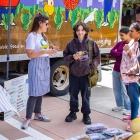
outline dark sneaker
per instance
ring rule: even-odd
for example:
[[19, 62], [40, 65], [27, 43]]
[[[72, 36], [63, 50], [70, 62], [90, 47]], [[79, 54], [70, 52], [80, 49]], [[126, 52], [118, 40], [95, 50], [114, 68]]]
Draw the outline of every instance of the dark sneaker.
[[75, 112], [70, 112], [69, 114], [65, 119], [66, 122], [72, 122], [72, 121], [77, 119], [77, 116]]
[[83, 116], [83, 120], [84, 124], [88, 125], [91, 124], [91, 119], [89, 115], [88, 114], [84, 114]]

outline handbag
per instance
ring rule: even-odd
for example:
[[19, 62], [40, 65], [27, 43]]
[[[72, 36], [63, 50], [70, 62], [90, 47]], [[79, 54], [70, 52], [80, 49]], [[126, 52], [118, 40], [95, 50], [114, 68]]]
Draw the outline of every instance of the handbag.
[[[90, 69], [89, 76], [88, 75], [89, 85], [91, 88], [97, 85], [99, 74], [99, 72], [97, 68], [93, 67], [94, 68]], [[92, 64], [93, 60], [93, 52], [92, 41], [93, 40], [89, 39], [88, 44], [89, 50], [89, 54], [90, 64]]]

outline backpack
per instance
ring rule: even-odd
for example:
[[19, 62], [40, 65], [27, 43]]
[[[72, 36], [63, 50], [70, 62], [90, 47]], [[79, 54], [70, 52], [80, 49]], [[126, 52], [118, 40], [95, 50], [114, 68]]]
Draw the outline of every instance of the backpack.
[[[97, 68], [94, 68], [90, 69], [90, 70], [88, 78], [89, 80], [89, 85], [91, 88], [97, 85], [99, 74], [99, 72]], [[89, 51], [89, 55], [90, 63], [92, 63], [93, 59], [93, 52], [92, 41], [90, 38], [88, 42]]]

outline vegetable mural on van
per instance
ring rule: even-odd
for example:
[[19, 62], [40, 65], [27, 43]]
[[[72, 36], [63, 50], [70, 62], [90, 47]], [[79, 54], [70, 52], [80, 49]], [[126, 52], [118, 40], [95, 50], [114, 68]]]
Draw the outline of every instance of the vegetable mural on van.
[[[43, 13], [49, 16], [49, 20], [50, 26], [48, 30], [49, 34], [48, 35], [50, 39], [63, 47], [65, 47], [66, 44], [70, 38], [72, 38], [73, 34], [73, 30], [72, 29], [78, 21], [80, 21], [84, 22], [89, 25], [90, 29], [95, 30], [89, 35], [94, 38], [94, 39], [100, 47], [111, 47], [115, 44], [117, 40], [118, 26], [119, 18], [120, 4], [120, 0], [64, 0], [12, 0], [11, 7], [10, 23], [11, 27], [11, 34], [13, 34], [13, 36], [11, 35], [13, 39], [13, 43], [15, 46], [19, 43], [17, 42], [22, 42], [22, 46], [24, 46], [25, 42], [24, 44], [27, 35], [30, 30], [32, 21], [34, 17], [38, 12]], [[8, 28], [8, 0], [3, 0], [1, 1], [0, 2], [0, 32], [4, 32], [5, 29], [5, 35]], [[18, 35], [16, 35], [16, 39], [14, 33], [18, 30]], [[5, 36], [5, 43], [7, 38]]]
[[[23, 25], [23, 29], [26, 30], [28, 29], [31, 22], [29, 22], [33, 19], [34, 15], [40, 11], [50, 16], [55, 12], [54, 17], [54, 21], [56, 25], [56, 29], [59, 30], [64, 21], [66, 21], [70, 20], [70, 24], [72, 28], [73, 28], [78, 21], [83, 21], [85, 22], [94, 21], [97, 29], [101, 27], [102, 26], [108, 26], [108, 24], [111, 30], [114, 26], [114, 23], [118, 21], [119, 14], [119, 10], [111, 10], [113, 2], [113, 0], [104, 0], [104, 8], [100, 9], [97, 8], [98, 6], [94, 8], [90, 8], [94, 5], [92, 5], [93, 1], [87, 0], [87, 4], [81, 8], [80, 5], [82, 5], [82, 0], [72, 0], [62, 0], [62, 2], [59, 2], [55, 0], [50, 0], [46, 1], [40, 0], [32, 0], [34, 1], [30, 2], [27, 0], [12, 0], [12, 5], [11, 3], [12, 8], [11, 13], [11, 22], [10, 20], [11, 26], [14, 20], [14, 18], [17, 18], [19, 13], [23, 11], [23, 14], [20, 14], [20, 18]], [[8, 5], [8, 0], [4, 0], [0, 2], [0, 17], [2, 21], [1, 25], [5, 25], [4, 26], [7, 31], [7, 27]], [[60, 5], [54, 7], [54, 3], [56, 3], [56, 5]], [[99, 1], [97, 2], [102, 1], [103, 4], [103, 0], [96, 0]], [[65, 19], [63, 13], [63, 12], [65, 12]], [[25, 24], [27, 24], [27, 27], [25, 27]], [[28, 12], [24, 13], [26, 10]], [[21, 2], [20, 4], [18, 3]], [[89, 3], [89, 8], [88, 6]]]

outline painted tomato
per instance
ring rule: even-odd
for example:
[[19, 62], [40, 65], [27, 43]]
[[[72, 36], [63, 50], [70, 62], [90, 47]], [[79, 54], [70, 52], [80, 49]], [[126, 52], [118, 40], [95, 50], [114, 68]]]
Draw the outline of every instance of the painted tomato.
[[[9, 5], [9, 0], [0, 0], [0, 6], [4, 7], [8, 7]], [[20, 0], [12, 0], [11, 3], [11, 5], [12, 7], [17, 6]]]
[[65, 7], [67, 10], [72, 10], [76, 7], [77, 7], [78, 4], [80, 0], [63, 0]]

